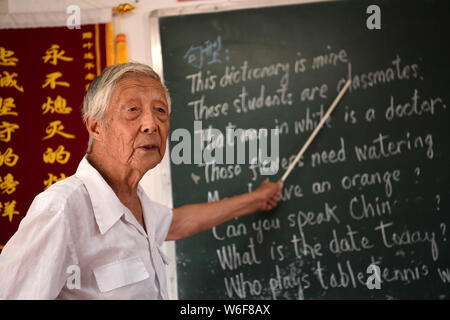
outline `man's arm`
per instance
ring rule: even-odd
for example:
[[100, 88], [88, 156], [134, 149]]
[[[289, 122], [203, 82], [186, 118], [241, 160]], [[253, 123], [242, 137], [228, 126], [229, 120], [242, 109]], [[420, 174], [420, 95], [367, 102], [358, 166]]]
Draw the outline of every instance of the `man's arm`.
[[275, 183], [267, 181], [263, 181], [259, 187], [255, 191], [225, 199], [208, 203], [193, 204], [182, 206], [173, 210], [173, 219], [166, 239], [167, 241], [182, 239], [221, 224], [233, 218], [252, 213], [259, 210], [264, 211], [270, 210], [275, 207], [279, 199], [281, 192], [282, 182]]
[[0, 262], [0, 300], [5, 299], [56, 299], [65, 285], [68, 277], [67, 268], [72, 265], [78, 265], [78, 260], [67, 216], [63, 209], [59, 210], [51, 197], [43, 199], [38, 196], [33, 202], [26, 215], [21, 221], [19, 228], [5, 246], [2, 252]]

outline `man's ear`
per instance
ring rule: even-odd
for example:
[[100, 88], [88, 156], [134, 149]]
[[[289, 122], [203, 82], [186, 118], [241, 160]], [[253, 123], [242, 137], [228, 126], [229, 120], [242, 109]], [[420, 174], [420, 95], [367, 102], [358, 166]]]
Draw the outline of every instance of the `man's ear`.
[[103, 136], [103, 127], [100, 122], [100, 120], [94, 120], [89, 117], [87, 118], [86, 119], [86, 128], [89, 134], [94, 140], [101, 141]]

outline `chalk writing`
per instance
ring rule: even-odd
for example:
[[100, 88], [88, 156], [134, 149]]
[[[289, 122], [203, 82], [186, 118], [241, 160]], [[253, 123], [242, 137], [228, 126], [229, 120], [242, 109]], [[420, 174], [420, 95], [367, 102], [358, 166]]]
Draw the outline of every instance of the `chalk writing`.
[[203, 68], [205, 63], [209, 65], [217, 63], [223, 63], [219, 56], [221, 52], [222, 46], [222, 42], [220, 34], [214, 41], [207, 40], [201, 45], [196, 46], [192, 45], [187, 51], [184, 56], [184, 58], [187, 62], [189, 64], [199, 69]]
[[[361, 55], [355, 47], [340, 41], [312, 46], [301, 43], [291, 49], [287, 47], [273, 55], [269, 48], [266, 54], [239, 52], [240, 45], [232, 42], [223, 33], [217, 37], [185, 46], [182, 53], [173, 54], [187, 63], [186, 69], [177, 71], [170, 79], [186, 94], [179, 99], [175, 127], [189, 131], [189, 121], [201, 121], [205, 129], [193, 133], [202, 134], [201, 147], [183, 148], [182, 157], [190, 153], [185, 151], [191, 148], [194, 156], [211, 159], [195, 166], [181, 168], [182, 161], [173, 160], [174, 186], [184, 195], [186, 188], [195, 188], [202, 195], [190, 197], [194, 201], [216, 201], [244, 191], [252, 192], [263, 178], [262, 170], [267, 163], [256, 162], [257, 154], [245, 155], [245, 161], [216, 161], [237, 139], [250, 149], [262, 141], [258, 129], [276, 129], [280, 143], [279, 154], [268, 161], [284, 172], [311, 133], [323, 118], [330, 104], [347, 80], [352, 80], [349, 90], [294, 169], [293, 174], [283, 185], [278, 207], [271, 212], [235, 219], [201, 234], [202, 254], [198, 254], [198, 241], [194, 249], [185, 247], [179, 252], [181, 273], [200, 272], [207, 286], [214, 287], [216, 297], [232, 299], [303, 299], [337, 297], [373, 297], [392, 298], [409, 295], [398, 288], [418, 288], [425, 280], [449, 285], [450, 279], [447, 253], [449, 241], [447, 235], [449, 199], [447, 162], [449, 154], [446, 124], [440, 119], [447, 119], [449, 95], [441, 86], [436, 90], [426, 81], [433, 75], [439, 83], [439, 77], [431, 62], [415, 54], [398, 49], [382, 51], [379, 56]], [[238, 137], [213, 134], [227, 129], [243, 133]], [[366, 270], [377, 270], [375, 284], [370, 287], [372, 274]], [[233, 59], [229, 59], [229, 50], [233, 45]], [[179, 151], [179, 145], [174, 143], [171, 150]], [[187, 177], [187, 182], [178, 182], [179, 177]], [[183, 281], [190, 281], [185, 274]]]

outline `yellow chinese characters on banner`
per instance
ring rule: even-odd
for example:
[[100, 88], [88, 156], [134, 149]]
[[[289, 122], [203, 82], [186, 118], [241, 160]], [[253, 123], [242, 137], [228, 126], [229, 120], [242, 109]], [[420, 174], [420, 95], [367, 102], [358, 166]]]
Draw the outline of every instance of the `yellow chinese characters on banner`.
[[54, 100], [50, 97], [47, 96], [47, 101], [42, 104], [42, 114], [45, 114], [49, 112], [51, 113], [68, 114], [72, 111], [72, 108], [67, 106], [67, 100], [64, 98], [58, 95]]
[[43, 155], [43, 159], [44, 163], [48, 163], [52, 164], [56, 162], [63, 164], [67, 163], [69, 159], [71, 154], [70, 152], [65, 150], [63, 145], [60, 145], [54, 152], [52, 148], [47, 148]]
[[14, 131], [18, 129], [19, 129], [19, 125], [15, 124], [16, 123], [11, 123], [4, 121], [3, 120], [0, 124], [0, 141], [7, 142], [8, 142], [11, 140], [11, 136]]
[[19, 182], [14, 180], [14, 178], [12, 174], [8, 173], [7, 175], [2, 178], [0, 175], [0, 188], [1, 194], [5, 194], [4, 193], [8, 194], [12, 194], [16, 189], [16, 187], [19, 183]]
[[98, 51], [99, 47], [98, 45], [99, 41], [99, 34], [98, 25], [97, 25], [94, 33], [89, 31], [82, 33], [82, 38], [83, 44], [82, 46], [84, 50], [83, 59], [84, 69], [86, 69], [84, 79], [89, 81], [85, 86], [86, 92], [90, 83], [96, 76], [100, 74], [100, 62], [99, 60], [100, 56]]
[[[20, 157], [13, 152], [13, 148], [9, 147], [4, 150], [0, 150], [0, 168], [5, 167], [1, 172], [7, 172], [5, 176], [0, 176], [0, 194], [2, 200], [8, 198], [8, 201], [0, 201], [0, 209], [1, 217], [6, 217], [10, 223], [14, 215], [18, 215], [20, 211], [16, 210], [17, 201], [13, 197], [19, 182], [14, 177], [12, 173], [8, 172], [6, 168], [10, 168], [15, 167]], [[15, 52], [3, 46], [0, 46], [0, 66], [6, 69], [1, 71], [0, 78], [0, 88], [2, 92], [13, 89], [9, 94], [16, 94], [16, 90], [23, 95], [24, 89], [23, 85], [19, 85], [17, 80], [18, 74], [15, 69], [19, 60], [15, 55]], [[20, 124], [16, 123], [18, 114], [15, 110], [14, 98], [10, 96], [0, 96], [0, 142], [3, 146], [11, 142], [13, 138], [13, 133], [20, 128]], [[4, 118], [12, 118], [13, 121], [5, 121]]]
[[0, 30], [0, 251], [17, 229], [20, 221], [25, 215], [35, 196], [58, 182], [75, 173], [77, 167], [87, 148], [88, 135], [82, 120], [81, 109], [83, 98], [89, 85], [106, 65], [105, 24], [98, 25], [84, 25], [79, 29], [70, 29], [63, 27]]
[[0, 151], [0, 167], [4, 165], [10, 167], [14, 167], [17, 163], [19, 159], [19, 156], [16, 154], [14, 154], [12, 148], [7, 148], [3, 154]]
[[14, 72], [11, 73], [7, 71], [3, 71], [3, 72], [0, 76], [0, 88], [14, 88], [18, 91], [23, 93], [24, 92], [24, 88], [18, 84], [17, 79], [18, 74]]
[[56, 66], [58, 62], [58, 60], [67, 61], [73, 61], [73, 58], [64, 56], [65, 52], [64, 50], [60, 50], [60, 46], [56, 44], [52, 44], [50, 48], [46, 50], [45, 54], [42, 58], [44, 62], [44, 63], [48, 63], [52, 64]]
[[[66, 51], [62, 49], [59, 44], [52, 44], [45, 52], [44, 56], [42, 58], [44, 64], [49, 64], [49, 71], [54, 71], [47, 74], [42, 87], [53, 90], [58, 86], [69, 88], [70, 87], [70, 83], [66, 81], [57, 81], [57, 79], [61, 78], [63, 75], [58, 68], [58, 64], [67, 63], [73, 63], [74, 58], [65, 55]], [[49, 122], [45, 130], [45, 135], [41, 140], [47, 140], [53, 138], [56, 134], [66, 139], [76, 139], [75, 135], [64, 131], [65, 127], [62, 123], [62, 120], [56, 120]], [[43, 117], [49, 110], [54, 111], [55, 109], [55, 102], [56, 100], [56, 107], [59, 111], [63, 110], [65, 112], [58, 112], [61, 116], [70, 114], [72, 109], [65, 106], [67, 102], [65, 99], [58, 95], [55, 101], [53, 101], [47, 95], [47, 100], [42, 105], [47, 112], [43, 112]], [[58, 178], [55, 174], [48, 172], [49, 178], [42, 181], [45, 189], [49, 188], [51, 185], [67, 177], [64, 173], [60, 173]], [[51, 150], [48, 146], [43, 155], [44, 163], [53, 165], [54, 161], [47, 161], [50, 157], [48, 151]], [[68, 162], [66, 161], [61, 163], [64, 164]]]
[[0, 116], [8, 116], [6, 115], [18, 116], [18, 112], [14, 111], [16, 107], [14, 103], [14, 98], [10, 97], [8, 97], [4, 98], [0, 97]]
[[19, 59], [14, 56], [14, 51], [10, 50], [5, 49], [7, 48], [1, 47], [0, 48], [0, 66], [16, 66], [16, 65], [19, 60]]

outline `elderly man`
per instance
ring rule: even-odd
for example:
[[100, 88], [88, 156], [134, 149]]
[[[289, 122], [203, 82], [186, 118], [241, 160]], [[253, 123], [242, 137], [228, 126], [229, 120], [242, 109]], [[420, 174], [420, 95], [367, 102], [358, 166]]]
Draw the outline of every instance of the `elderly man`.
[[[233, 218], [261, 210], [271, 210], [276, 204], [280, 195], [281, 183], [264, 182], [253, 192], [210, 203], [186, 205], [172, 210], [150, 200], [138, 183], [146, 172], [160, 163], [164, 155], [169, 128], [170, 98], [167, 90], [156, 73], [148, 66], [136, 63], [127, 63], [107, 68], [93, 81], [84, 99], [83, 110], [85, 123], [90, 137], [87, 155], [82, 159], [75, 174], [55, 184], [44, 192], [36, 196], [18, 230], [3, 249], [0, 262], [0, 298], [63, 299], [167, 299], [165, 265], [169, 262], [160, 248], [163, 241], [181, 239], [211, 228]], [[80, 281], [79, 286], [67, 280], [78, 273]]]

